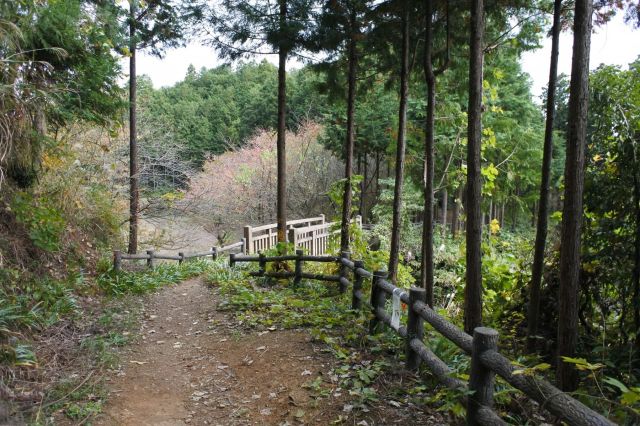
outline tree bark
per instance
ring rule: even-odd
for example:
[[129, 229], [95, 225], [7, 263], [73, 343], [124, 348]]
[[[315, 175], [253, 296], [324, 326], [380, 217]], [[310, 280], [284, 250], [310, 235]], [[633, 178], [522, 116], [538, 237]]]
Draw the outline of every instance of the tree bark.
[[380, 163], [381, 165], [380, 157], [380, 153], [376, 152], [375, 156], [376, 164], [376, 169], [375, 176], [376, 186], [375, 184], [376, 190], [376, 196], [377, 198], [380, 194], [380, 181], [379, 183], [380, 177]]
[[350, 18], [350, 33], [348, 59], [348, 84], [347, 107], [347, 131], [345, 149], [345, 185], [344, 190], [341, 229], [341, 252], [349, 251], [350, 242], [349, 239], [349, 228], [351, 216], [352, 200], [352, 188], [351, 184], [353, 173], [353, 162], [355, 139], [355, 102], [357, 69], [356, 22], [355, 8], [351, 11]]
[[558, 359], [556, 373], [558, 385], [563, 391], [571, 391], [576, 389], [578, 384], [578, 375], [573, 365], [561, 361], [563, 356], [573, 357], [578, 340], [578, 302], [580, 259], [581, 229], [583, 213], [584, 167], [589, 94], [588, 90], [590, 41], [592, 20], [592, 0], [576, 0], [574, 19], [574, 38], [569, 100], [567, 145], [564, 180], [565, 184], [563, 215], [561, 234], [560, 276], [558, 331]]
[[448, 208], [448, 191], [446, 187], [442, 189], [442, 210], [441, 214], [442, 228], [442, 237], [446, 236], [447, 232]]
[[277, 135], [277, 242], [286, 242], [287, 238], [286, 221], [286, 152], [285, 148], [286, 128], [286, 63], [288, 54], [284, 38], [284, 29], [286, 24], [287, 14], [287, 5], [286, 0], [279, 0], [279, 22], [281, 34], [281, 39], [279, 47], [278, 86], [278, 112]]
[[555, 98], [559, 49], [560, 24], [562, 0], [555, 0], [552, 31], [552, 40], [551, 57], [547, 95], [545, 133], [543, 150], [542, 173], [540, 189], [538, 217], [531, 279], [529, 293], [529, 299], [527, 325], [527, 349], [530, 354], [536, 350], [536, 337], [538, 330], [541, 283], [543, 273], [544, 257], [548, 227], [549, 200], [553, 144], [553, 137], [555, 106]]
[[[635, 169], [633, 178], [634, 184], [634, 196], [635, 222], [634, 259], [634, 267], [632, 275], [633, 296], [633, 314], [635, 330], [640, 330], [640, 179], [636, 170]], [[626, 332], [624, 328], [624, 319], [625, 315], [623, 314], [620, 319], [621, 323], [622, 334], [626, 337]], [[640, 348], [640, 336], [636, 333], [635, 339], [634, 341], [636, 348]], [[637, 166], [634, 160], [634, 167], [638, 167]], [[623, 295], [623, 304], [625, 304], [624, 297]]]
[[361, 193], [360, 204], [359, 209], [361, 218], [365, 219], [367, 215], [366, 206], [367, 208], [366, 201], [366, 195], [368, 191], [368, 158], [366, 149], [366, 146], [363, 155], [364, 159], [363, 160], [363, 176]]
[[136, 9], [136, 0], [130, 0], [129, 45], [130, 55], [129, 65], [130, 71], [129, 94], [129, 158], [130, 162], [129, 167], [130, 201], [129, 236], [128, 253], [133, 254], [137, 253], [138, 237], [139, 188], [138, 181], [137, 127], [136, 126], [137, 119], [136, 106], [137, 99], [136, 52], [136, 33], [135, 29]]
[[453, 238], [456, 238], [460, 225], [460, 220], [459, 222], [460, 214], [460, 209], [462, 201], [464, 194], [464, 185], [460, 184], [457, 191], [454, 202], [454, 208], [452, 214], [452, 218], [451, 233]]
[[482, 323], [482, 284], [481, 261], [482, 216], [481, 207], [481, 171], [482, 103], [484, 16], [483, 0], [472, 0], [471, 7], [469, 88], [468, 120], [467, 169], [466, 235], [466, 275], [464, 319], [464, 329], [469, 334]]
[[433, 228], [434, 206], [433, 184], [434, 176], [434, 140], [435, 118], [435, 76], [432, 61], [433, 37], [433, 0], [425, 0], [425, 12], [426, 16], [425, 39], [423, 62], [424, 75], [427, 89], [426, 95], [427, 99], [425, 129], [424, 161], [423, 172], [424, 213], [422, 239], [421, 274], [421, 285], [426, 291], [426, 303], [433, 308]]
[[389, 275], [391, 281], [395, 284], [397, 281], [397, 276], [399, 260], [399, 253], [401, 222], [402, 221], [401, 212], [404, 168], [406, 135], [407, 104], [408, 96], [409, 60], [409, 0], [405, 0], [402, 15], [402, 37], [401, 60], [400, 85], [399, 117], [395, 173], [395, 179], [392, 230], [390, 246]]

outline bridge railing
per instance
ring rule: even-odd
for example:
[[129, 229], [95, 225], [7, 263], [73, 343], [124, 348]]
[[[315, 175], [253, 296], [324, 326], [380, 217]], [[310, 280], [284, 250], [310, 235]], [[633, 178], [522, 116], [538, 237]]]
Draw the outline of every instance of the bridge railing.
[[[287, 241], [294, 244], [295, 248], [303, 248], [311, 255], [324, 255], [327, 249], [330, 236], [340, 232], [332, 232], [331, 228], [335, 226], [336, 222], [325, 222], [325, 216], [321, 215], [317, 217], [287, 221]], [[274, 247], [277, 243], [277, 224], [271, 224], [254, 227], [248, 225], [244, 227], [244, 239], [246, 242], [246, 249], [244, 253], [248, 255], [265, 251]], [[362, 227], [362, 219], [358, 215], [353, 221]]]
[[[253, 256], [230, 254], [229, 261], [232, 267], [239, 262], [259, 262], [259, 270], [249, 273], [253, 276], [265, 276], [277, 278], [293, 278], [295, 285], [299, 284], [303, 278], [337, 282], [342, 293], [350, 286], [352, 290], [351, 305], [352, 310], [360, 310], [364, 305], [373, 313], [369, 325], [370, 334], [377, 334], [383, 325], [389, 326], [405, 339], [406, 367], [415, 371], [422, 362], [431, 370], [436, 379], [449, 388], [467, 391], [467, 425], [507, 425], [493, 409], [493, 399], [496, 374], [531, 399], [539, 403], [541, 407], [571, 425], [584, 426], [609, 426], [614, 424], [603, 416], [541, 378], [531, 374], [521, 374], [509, 359], [498, 352], [498, 331], [484, 327], [477, 327], [472, 337], [443, 317], [426, 304], [426, 293], [424, 289], [413, 287], [408, 290], [397, 287], [386, 279], [386, 271], [371, 272], [366, 270], [362, 261], [351, 261], [349, 253], [343, 252], [340, 257], [304, 255], [303, 250], [297, 250], [295, 255], [267, 257], [263, 254]], [[471, 368], [468, 382], [456, 378], [450, 368], [424, 343], [424, 322], [428, 323], [439, 333], [471, 357]], [[303, 270], [303, 264], [310, 261], [323, 262], [337, 262], [340, 267], [340, 275], [307, 274]], [[384, 308], [389, 295], [407, 305], [408, 317], [404, 325]], [[266, 269], [267, 262], [295, 261], [294, 271], [273, 272]], [[371, 279], [371, 292], [368, 298], [363, 292], [363, 281]]]
[[[273, 247], [277, 244], [277, 223], [265, 225], [255, 227], [248, 225], [244, 227], [244, 238], [246, 242], [245, 254], [252, 254], [267, 250]], [[287, 230], [308, 227], [325, 223], [325, 216], [321, 215], [316, 217], [301, 219], [287, 221]]]

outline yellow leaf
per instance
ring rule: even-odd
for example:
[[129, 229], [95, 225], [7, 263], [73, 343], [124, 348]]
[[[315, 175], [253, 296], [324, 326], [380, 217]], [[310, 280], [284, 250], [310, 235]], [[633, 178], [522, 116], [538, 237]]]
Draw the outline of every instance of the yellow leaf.
[[497, 219], [493, 219], [490, 224], [490, 231], [492, 235], [493, 235], [497, 234], [500, 230], [500, 225]]

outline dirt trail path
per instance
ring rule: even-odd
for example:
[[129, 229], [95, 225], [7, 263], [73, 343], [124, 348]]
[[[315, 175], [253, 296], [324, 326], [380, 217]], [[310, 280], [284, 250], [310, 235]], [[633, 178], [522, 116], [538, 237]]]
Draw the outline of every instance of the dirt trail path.
[[199, 279], [192, 279], [177, 286], [165, 289], [149, 298], [144, 313], [138, 343], [131, 345], [122, 355], [122, 369], [110, 381], [111, 394], [103, 413], [94, 424], [101, 425], [238, 425], [261, 424], [277, 425], [296, 424], [328, 424], [342, 412], [343, 403], [331, 395], [318, 405], [303, 385], [317, 376], [328, 372], [332, 359], [312, 343], [308, 334], [302, 331], [286, 331], [276, 330], [244, 334], [224, 313], [216, 310], [218, 296]]

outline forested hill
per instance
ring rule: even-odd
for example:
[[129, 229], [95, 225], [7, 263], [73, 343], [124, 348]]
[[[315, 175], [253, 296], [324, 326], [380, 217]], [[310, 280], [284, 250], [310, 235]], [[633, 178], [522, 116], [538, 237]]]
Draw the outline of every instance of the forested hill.
[[[277, 84], [277, 68], [265, 60], [260, 63], [251, 62], [196, 71], [191, 65], [184, 80], [169, 88], [153, 89], [150, 79], [140, 76], [138, 82], [140, 110], [140, 126], [143, 130], [146, 124], [167, 132], [184, 147], [183, 157], [201, 164], [207, 154], [218, 154], [243, 143], [259, 129], [274, 129], [276, 125], [277, 109], [277, 93], [274, 89]], [[302, 122], [321, 120], [328, 108], [326, 98], [317, 89], [321, 76], [306, 68], [288, 74], [288, 127], [295, 130]]]
[[[183, 80], [170, 87], [155, 88], [147, 76], [138, 77], [139, 131], [143, 141], [146, 134], [152, 134], [155, 139], [167, 139], [170, 145], [179, 144], [181, 157], [199, 166], [208, 155], [221, 153], [244, 144], [259, 130], [275, 129], [277, 113], [277, 68], [267, 60], [197, 70], [191, 65]], [[535, 181], [540, 168], [534, 166], [541, 154], [540, 140], [542, 129], [542, 113], [531, 95], [529, 76], [521, 70], [516, 53], [488, 56], [485, 83], [489, 89], [487, 125], [500, 141], [499, 148], [488, 151], [489, 159], [497, 164], [513, 152], [509, 164], [515, 170], [530, 170], [527, 181]], [[324, 125], [323, 144], [342, 158], [346, 108], [343, 97], [327, 84], [327, 74], [313, 65], [287, 73], [287, 127], [295, 132], [301, 124], [311, 121]], [[392, 75], [376, 73], [363, 78], [361, 100], [356, 107], [356, 154], [378, 155], [383, 164], [394, 155], [397, 121], [397, 94], [387, 88], [395, 80]], [[465, 131], [466, 88], [458, 73], [451, 72], [442, 77], [438, 96], [440, 115], [437, 125], [442, 139], [442, 155], [437, 158], [438, 164], [449, 161], [447, 157], [457, 145], [456, 158], [464, 154], [460, 143]], [[419, 179], [419, 159], [422, 155], [421, 127], [424, 119], [424, 82], [418, 78], [411, 86], [411, 100], [408, 113], [410, 126], [408, 156], [415, 159], [415, 177]], [[463, 73], [465, 64], [461, 63], [455, 68]], [[488, 142], [495, 142], [494, 136], [488, 136]], [[452, 174], [460, 168], [451, 167]]]

